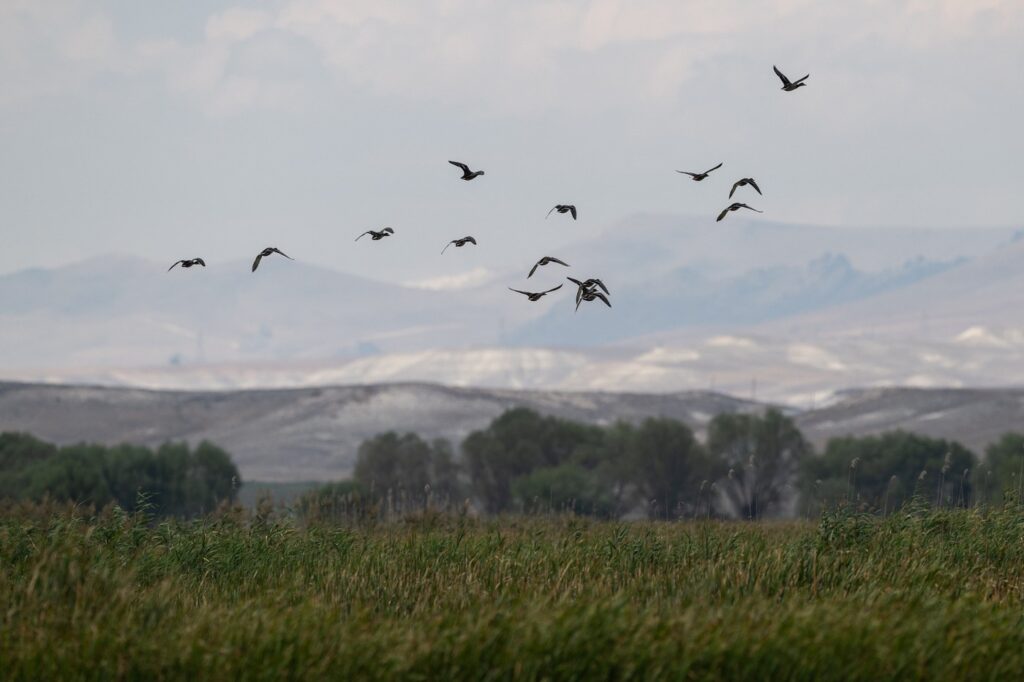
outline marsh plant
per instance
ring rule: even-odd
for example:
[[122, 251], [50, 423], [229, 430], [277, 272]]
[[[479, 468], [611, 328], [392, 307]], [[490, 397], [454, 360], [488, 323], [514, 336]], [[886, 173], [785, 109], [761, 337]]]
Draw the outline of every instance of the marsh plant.
[[301, 524], [281, 510], [247, 514], [234, 507], [193, 521], [159, 519], [113, 507], [96, 514], [69, 505], [18, 505], [0, 519], [0, 659], [6, 679], [805, 679], [825, 680], [948, 679], [1015, 679], [1024, 667], [1024, 515], [1016, 505], [973, 509], [935, 509], [925, 495], [884, 519], [842, 506], [813, 522], [599, 521], [568, 515], [476, 519], [471, 515], [421, 511], [386, 523], [366, 517], [340, 524], [324, 519]]

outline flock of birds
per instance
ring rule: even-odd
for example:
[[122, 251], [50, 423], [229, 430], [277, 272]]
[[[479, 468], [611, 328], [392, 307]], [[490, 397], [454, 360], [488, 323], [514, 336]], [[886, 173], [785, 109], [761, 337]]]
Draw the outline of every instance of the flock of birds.
[[[589, 278], [585, 280], [567, 277], [576, 287], [576, 308], [577, 312], [582, 303], [598, 300], [611, 308], [609, 288], [598, 278]], [[774, 71], [781, 81], [783, 91], [791, 92], [805, 86], [809, 74], [793, 82], [774, 65]], [[471, 170], [467, 164], [457, 161], [448, 162], [462, 171], [461, 180], [470, 181], [486, 174], [484, 170]], [[524, 295], [530, 301], [538, 301], [545, 296], [561, 289], [563, 284], [538, 292], [525, 291], [509, 287], [510, 291]], [[556, 257], [544, 256], [534, 264], [527, 275], [527, 279], [531, 278], [539, 268], [553, 263], [570, 268], [568, 263]], [[368, 235], [375, 242], [396, 234], [392, 227], [385, 227], [378, 231], [368, 230], [356, 237], [355, 242]], [[295, 260], [276, 247], [267, 247], [256, 256], [251, 271], [256, 271], [262, 259], [277, 254], [291, 260]], [[744, 203], [734, 202], [721, 211], [715, 222], [722, 221], [729, 213], [744, 209], [759, 213], [763, 212]], [[733, 183], [729, 196], [730, 200], [739, 188], [749, 186], [761, 196], [761, 191], [754, 178], [742, 178]], [[547, 218], [554, 212], [561, 214], [570, 214], [573, 220], [577, 220], [577, 207], [571, 204], [558, 204], [548, 211]], [[703, 172], [675, 171], [688, 176], [695, 182], [702, 182], [713, 172], [721, 168], [723, 162]], [[476, 239], [471, 235], [449, 241], [442, 251], [442, 255], [450, 247], [462, 248], [468, 244], [477, 245]], [[194, 266], [207, 266], [202, 257], [176, 261], [167, 271], [179, 266], [185, 270]]]

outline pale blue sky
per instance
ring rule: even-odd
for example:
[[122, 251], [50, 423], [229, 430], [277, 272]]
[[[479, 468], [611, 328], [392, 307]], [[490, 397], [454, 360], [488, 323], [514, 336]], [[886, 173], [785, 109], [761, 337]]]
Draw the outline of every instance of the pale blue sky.
[[[831, 2], [788, 0], [521, 2], [322, 0], [139, 2], [135, 0], [5, 0], [0, 6], [0, 227], [4, 236], [0, 272], [60, 264], [115, 250], [167, 262], [199, 254], [214, 262], [247, 258], [271, 243], [299, 258], [356, 273], [405, 281], [501, 266], [591, 234], [641, 210], [713, 217], [725, 204], [731, 180], [753, 174], [766, 192], [756, 203], [771, 220], [846, 225], [1013, 225], [1022, 220], [1024, 86], [1024, 4], [1018, 0]], [[354, 235], [385, 225], [394, 225], [399, 237], [371, 253]], [[474, 233], [482, 248], [436, 258], [445, 240]], [[784, 94], [771, 70], [773, 62], [795, 78], [811, 72], [807, 88]], [[458, 181], [449, 157], [486, 169], [487, 176], [469, 184]], [[673, 169], [703, 170], [721, 161], [726, 167], [704, 184], [688, 182]], [[577, 203], [581, 221], [543, 219], [552, 204]]]

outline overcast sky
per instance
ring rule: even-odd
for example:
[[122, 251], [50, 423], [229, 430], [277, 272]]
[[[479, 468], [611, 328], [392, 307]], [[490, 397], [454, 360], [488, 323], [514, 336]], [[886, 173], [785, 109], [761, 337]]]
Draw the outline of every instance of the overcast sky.
[[[1024, 3], [1019, 0], [822, 1], [818, 0], [633, 0], [477, 2], [466, 0], [277, 0], [269, 2], [94, 0], [3, 0], [0, 9], [0, 272], [59, 264], [115, 250], [164, 261], [200, 255], [214, 261], [248, 259], [264, 245], [277, 245], [302, 260], [399, 281], [463, 273], [583, 237], [642, 210], [712, 217], [725, 205], [731, 180], [753, 175], [766, 195], [748, 199], [773, 220], [842, 225], [1010, 225], [1022, 222], [1024, 174]], [[351, 241], [360, 231], [387, 225], [399, 232], [390, 245]], [[451, 251], [438, 261], [443, 242], [468, 233], [481, 240], [479, 252]], [[811, 73], [807, 88], [784, 94], [771, 70], [774, 63], [794, 78]], [[488, 174], [470, 183], [460, 182], [448, 159], [463, 159]], [[722, 161], [726, 166], [705, 183], [691, 183], [673, 169], [704, 170]], [[577, 203], [581, 220], [543, 216], [553, 204]]]

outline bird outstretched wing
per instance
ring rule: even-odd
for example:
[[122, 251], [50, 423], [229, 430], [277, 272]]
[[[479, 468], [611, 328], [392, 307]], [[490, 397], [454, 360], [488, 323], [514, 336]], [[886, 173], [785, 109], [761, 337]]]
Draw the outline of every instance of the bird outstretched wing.
[[699, 174], [696, 173], [678, 170], [676, 170], [677, 173], [684, 174], [688, 175], [692, 177], [695, 177]]
[[610, 295], [610, 291], [600, 279], [592, 279], [592, 282], [602, 289], [606, 294]]
[[784, 86], [792, 85], [790, 81], [778, 68], [778, 67], [773, 65], [773, 69], [775, 73], [781, 80]]
[[184, 260], [180, 260], [178, 261], [177, 261], [169, 267], [167, 271], [169, 272], [171, 270], [175, 267], [185, 262]]
[[720, 163], [714, 167], [704, 172], [704, 175], [706, 175], [722, 167], [722, 166], [724, 162]]
[[562, 288], [563, 286], [564, 285], [560, 284], [559, 285], [551, 289], [545, 291], [542, 293], [547, 294], [556, 291]]
[[557, 210], [558, 206], [556, 206], [549, 210], [549, 211], [547, 215], [546, 216], [546, 220], [550, 215], [550, 214], [556, 210]]
[[466, 174], [471, 173], [467, 165], [463, 163], [455, 161], [449, 160], [449, 163], [461, 169]]
[[519, 290], [509, 287], [508, 287], [511, 291], [522, 294], [527, 296], [531, 296], [532, 294], [531, 292], [527, 292], [525, 291]]
[[197, 264], [203, 267], [207, 267], [205, 261], [201, 258], [195, 258], [194, 261]]
[[257, 255], [253, 263], [252, 268], [252, 272], [255, 272], [262, 258], [262, 251], [261, 253]]
[[760, 213], [764, 213], [761, 211], [750, 206], [744, 203], [742, 203], [738, 205], [740, 206], [740, 207]]
[[717, 216], [716, 222], [722, 221], [726, 216], [731, 209], [727, 207], [727, 208], [723, 209], [721, 213]]
[[354, 241], [358, 241], [363, 236], [370, 235], [374, 234], [372, 230], [368, 230], [357, 237]]
[[604, 294], [597, 292], [593, 292], [593, 296], [605, 303], [611, 309], [611, 304]]
[[470, 236], [468, 236], [463, 239], [467, 242], [477, 245], [477, 242], [474, 237]]
[[572, 216], [573, 220], [577, 220], [577, 210], [574, 204], [569, 206], [569, 211]]
[[279, 254], [288, 259], [293, 260], [295, 260], [289, 256], [282, 251], [275, 247], [273, 247], [270, 249], [274, 252]]
[[538, 262], [534, 264], [534, 265], [529, 272], [527, 278], [530, 278], [541, 264], [542, 261], [538, 261]]
[[747, 181], [758, 193], [759, 195], [763, 195], [759, 187], [753, 178], [748, 178]]
[[586, 288], [583, 282], [571, 277], [567, 277], [567, 279], [577, 285], [576, 300], [578, 306], [581, 298]]
[[560, 264], [564, 266], [569, 267], [569, 264], [568, 264], [561, 260], [557, 258], [553, 257], [547, 257], [549, 262], [552, 262]]
[[742, 180], [739, 180], [734, 183], [730, 191], [729, 196], [730, 200], [732, 198], [737, 188], [741, 186]]
[[452, 240], [445, 246], [441, 253], [443, 256], [443, 254], [447, 249], [449, 247], [457, 242], [457, 240]]

